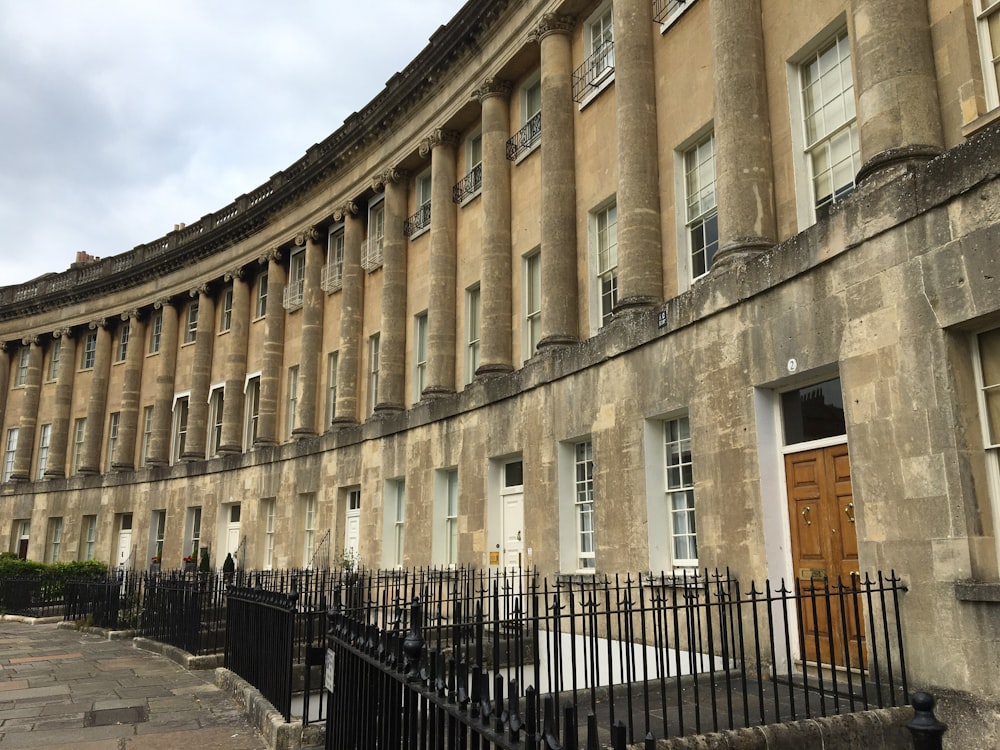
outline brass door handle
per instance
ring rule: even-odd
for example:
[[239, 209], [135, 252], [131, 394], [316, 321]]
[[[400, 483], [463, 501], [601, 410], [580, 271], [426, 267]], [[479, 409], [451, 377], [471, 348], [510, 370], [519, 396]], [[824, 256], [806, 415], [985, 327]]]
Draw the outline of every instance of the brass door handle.
[[804, 519], [807, 526], [811, 526], [811, 520], [809, 516], [811, 511], [811, 507], [807, 505], [802, 509], [801, 514]]
[[854, 504], [852, 501], [845, 506], [844, 511], [848, 519], [849, 523], [853, 524], [855, 523]]

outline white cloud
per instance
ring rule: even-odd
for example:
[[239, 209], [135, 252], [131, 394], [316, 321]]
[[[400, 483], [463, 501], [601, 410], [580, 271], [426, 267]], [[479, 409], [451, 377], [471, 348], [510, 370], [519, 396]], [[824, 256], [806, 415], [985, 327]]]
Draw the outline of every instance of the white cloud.
[[161, 236], [179, 222], [192, 222], [266, 181], [270, 175], [290, 165], [381, 91], [387, 79], [414, 59], [434, 31], [457, 12], [464, 0], [370, 0], [364, 3], [298, 0], [278, 4], [270, 0], [172, 0], [171, 4], [144, 0], [36, 0], [0, 3], [0, 161], [0, 286], [20, 283], [47, 272], [66, 270], [79, 249], [104, 258]]

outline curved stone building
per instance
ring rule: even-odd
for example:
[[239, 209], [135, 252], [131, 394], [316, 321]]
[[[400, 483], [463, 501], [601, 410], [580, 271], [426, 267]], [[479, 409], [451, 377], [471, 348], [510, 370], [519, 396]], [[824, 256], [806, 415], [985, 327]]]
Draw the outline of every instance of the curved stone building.
[[[1000, 704], [1000, 180], [1000, 111], [997, 94], [1000, 5], [996, 0], [608, 0], [472, 0], [359, 112], [288, 168], [224, 207], [137, 248], [0, 291], [0, 525], [7, 549], [37, 560], [94, 559], [141, 568], [159, 554], [167, 567], [205, 546], [216, 565], [230, 551], [245, 568], [292, 567], [357, 556], [368, 566], [528, 566], [571, 575], [726, 565], [744, 581], [896, 570], [910, 588], [902, 602], [912, 682]], [[997, 710], [982, 711], [983, 732], [997, 731]]]

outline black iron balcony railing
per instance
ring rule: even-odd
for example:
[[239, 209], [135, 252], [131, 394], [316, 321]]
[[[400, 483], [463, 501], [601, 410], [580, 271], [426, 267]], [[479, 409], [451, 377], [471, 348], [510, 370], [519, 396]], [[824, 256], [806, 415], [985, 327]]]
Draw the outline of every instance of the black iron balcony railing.
[[508, 160], [515, 161], [534, 147], [541, 139], [541, 112], [538, 112], [511, 138], [506, 143], [506, 156]]
[[482, 184], [482, 166], [480, 162], [468, 174], [453, 187], [453, 203], [460, 204], [469, 198], [480, 192]]
[[614, 47], [613, 42], [608, 42], [597, 48], [573, 73], [573, 100], [579, 103], [585, 99], [603, 82], [614, 72]]
[[411, 216], [404, 221], [404, 235], [409, 237], [418, 232], [429, 227], [431, 218], [431, 205], [428, 203], [423, 205]]
[[681, 13], [690, 4], [695, 0], [652, 0], [654, 20], [659, 23], [667, 23]]

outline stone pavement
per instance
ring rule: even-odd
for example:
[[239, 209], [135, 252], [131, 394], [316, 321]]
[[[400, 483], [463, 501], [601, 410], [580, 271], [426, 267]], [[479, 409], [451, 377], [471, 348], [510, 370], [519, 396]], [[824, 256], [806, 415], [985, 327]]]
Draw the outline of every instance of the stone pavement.
[[167, 658], [134, 648], [131, 640], [109, 641], [99, 636], [58, 628], [56, 624], [32, 624], [0, 620], [0, 750], [18, 748], [92, 750], [172, 750], [188, 747], [200, 750], [262, 750], [268, 746], [249, 724], [235, 701], [213, 684], [213, 670], [188, 671]]

